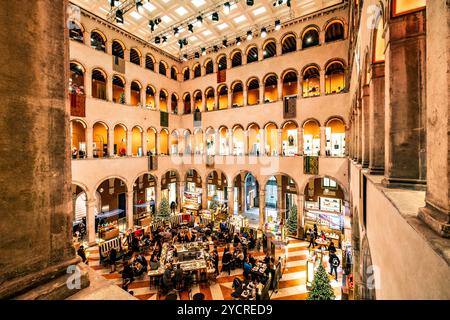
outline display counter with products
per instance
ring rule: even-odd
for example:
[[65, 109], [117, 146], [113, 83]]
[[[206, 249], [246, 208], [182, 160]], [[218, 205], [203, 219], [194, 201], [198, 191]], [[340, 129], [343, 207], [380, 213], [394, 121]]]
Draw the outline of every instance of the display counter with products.
[[343, 223], [343, 215], [338, 213], [332, 212], [328, 212], [317, 210], [305, 209], [305, 233], [309, 228], [314, 229], [314, 224], [318, 225], [319, 233], [323, 230], [328, 241], [332, 241], [340, 247], [342, 242], [344, 226]]

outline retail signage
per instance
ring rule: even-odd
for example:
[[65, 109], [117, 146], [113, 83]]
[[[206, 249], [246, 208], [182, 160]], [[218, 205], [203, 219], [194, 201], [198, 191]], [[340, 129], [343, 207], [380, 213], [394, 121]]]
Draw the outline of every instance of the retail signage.
[[160, 126], [163, 127], [169, 127], [169, 117], [167, 112], [161, 111], [160, 112]]
[[87, 96], [74, 93], [70, 93], [70, 112], [71, 116], [80, 117], [85, 117], [85, 105], [86, 97]]
[[316, 156], [305, 156], [304, 159], [304, 174], [312, 174], [317, 175], [319, 172], [319, 158]]
[[202, 114], [201, 112], [196, 110], [194, 113], [194, 118], [193, 116], [194, 122], [194, 127], [201, 127], [202, 125]]
[[283, 115], [284, 119], [287, 119], [296, 118], [296, 108], [297, 96], [289, 96], [284, 98], [283, 111]]
[[320, 197], [320, 201], [319, 202], [320, 206], [320, 210], [328, 211], [332, 212], [336, 212], [340, 213], [341, 211], [341, 200], [336, 198], [334, 198]]
[[221, 83], [226, 82], [226, 70], [220, 70], [222, 71], [218, 71], [217, 76], [217, 83]]

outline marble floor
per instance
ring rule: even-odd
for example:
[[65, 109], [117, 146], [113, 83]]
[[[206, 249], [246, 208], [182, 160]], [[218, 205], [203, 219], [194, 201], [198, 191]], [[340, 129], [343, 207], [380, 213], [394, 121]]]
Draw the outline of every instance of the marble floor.
[[[279, 283], [279, 289], [275, 292], [270, 291], [271, 300], [301, 300], [307, 298], [306, 279], [306, 262], [309, 256], [308, 243], [304, 241], [295, 239], [290, 239], [288, 246], [288, 254], [286, 266], [284, 270], [282, 278]], [[231, 300], [232, 286], [232, 282], [235, 277], [243, 278], [243, 269], [237, 269], [232, 271], [231, 276], [224, 272], [219, 275], [216, 282], [209, 285], [197, 285], [192, 288], [191, 296], [200, 291], [205, 295], [206, 300]], [[120, 287], [122, 283], [121, 274], [117, 272], [111, 273], [109, 267], [100, 265], [98, 251], [98, 247], [92, 247], [86, 250], [89, 254], [89, 266], [106, 279], [111, 282]], [[149, 287], [149, 277], [145, 275], [141, 278], [136, 278], [134, 282], [129, 286], [129, 290], [132, 291], [135, 297], [142, 300], [156, 300], [159, 298], [156, 289]], [[339, 281], [331, 280], [331, 284], [334, 289], [337, 300], [341, 298], [341, 283], [342, 271], [339, 267]], [[261, 251], [251, 251], [255, 258], [259, 257], [263, 258], [265, 254]], [[187, 300], [190, 298], [187, 292], [181, 292], [180, 299]], [[223, 247], [218, 248], [220, 258], [223, 254]], [[324, 264], [328, 271], [328, 266], [327, 259], [324, 259]], [[121, 263], [117, 265], [118, 272], [122, 269]], [[221, 258], [218, 268], [221, 269]]]

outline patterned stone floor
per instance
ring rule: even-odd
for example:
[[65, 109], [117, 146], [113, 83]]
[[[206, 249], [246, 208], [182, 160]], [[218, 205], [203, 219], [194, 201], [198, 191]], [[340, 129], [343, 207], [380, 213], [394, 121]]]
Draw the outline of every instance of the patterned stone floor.
[[[295, 239], [290, 239], [288, 247], [288, 257], [286, 266], [277, 292], [270, 292], [272, 300], [301, 300], [307, 298], [306, 279], [306, 262], [309, 256], [308, 246], [307, 242]], [[217, 282], [209, 285], [197, 285], [192, 288], [192, 295], [198, 292], [202, 292], [205, 296], [207, 300], [231, 300], [232, 286], [232, 281], [236, 276], [243, 278], [242, 273], [242, 269], [233, 270], [230, 276], [225, 272], [221, 273], [217, 278]], [[102, 276], [120, 287], [122, 283], [121, 275], [117, 272], [111, 273], [108, 266], [101, 266], [99, 263], [98, 247], [92, 247], [86, 250], [89, 254], [89, 266]], [[149, 277], [145, 275], [141, 278], [136, 278], [134, 282], [129, 286], [129, 290], [134, 292], [135, 297], [142, 300], [158, 300], [157, 290], [149, 287]], [[340, 300], [341, 294], [340, 283], [342, 270], [339, 267], [339, 281], [332, 280], [331, 283], [335, 292], [336, 298]], [[252, 251], [254, 258], [264, 257], [262, 250], [260, 252]], [[189, 300], [188, 292], [182, 292], [179, 297], [183, 300]], [[221, 259], [223, 252], [223, 248], [218, 248], [220, 258], [219, 269], [221, 269]], [[122, 264], [117, 265], [118, 272], [122, 269]], [[328, 269], [328, 263], [324, 262], [325, 267]], [[147, 260], [151, 257], [147, 256]]]

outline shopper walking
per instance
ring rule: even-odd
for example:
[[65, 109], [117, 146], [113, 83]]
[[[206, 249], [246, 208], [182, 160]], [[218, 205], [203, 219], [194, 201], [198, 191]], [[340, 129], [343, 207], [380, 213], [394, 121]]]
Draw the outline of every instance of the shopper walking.
[[340, 261], [338, 257], [335, 253], [330, 253], [329, 257], [330, 269], [330, 275], [333, 275], [333, 270], [335, 274], [335, 278], [337, 282], [338, 278], [337, 269], [340, 264]]
[[315, 248], [315, 242], [314, 244], [315, 236], [314, 232], [311, 228], [308, 230], [309, 234], [309, 244], [308, 248], [312, 247]]

